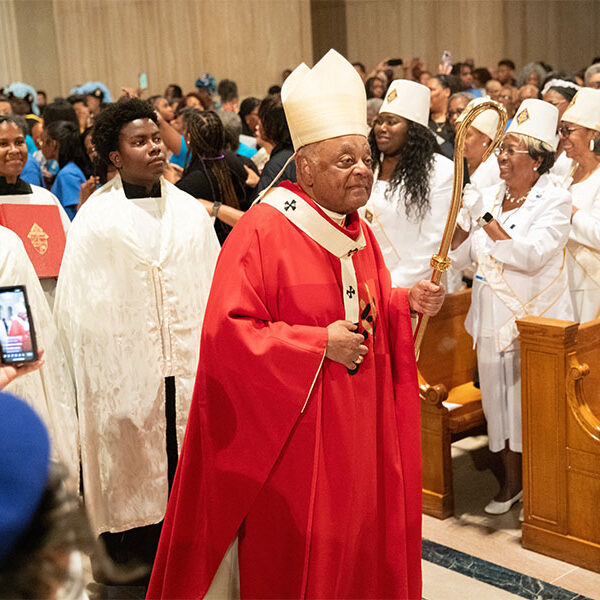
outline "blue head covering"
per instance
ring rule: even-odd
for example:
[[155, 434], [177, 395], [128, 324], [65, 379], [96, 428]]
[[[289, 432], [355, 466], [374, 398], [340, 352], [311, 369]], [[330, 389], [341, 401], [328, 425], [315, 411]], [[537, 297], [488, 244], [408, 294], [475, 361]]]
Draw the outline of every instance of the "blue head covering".
[[101, 102], [106, 103], [113, 102], [111, 94], [107, 87], [103, 83], [95, 81], [89, 81], [78, 87], [74, 87], [71, 91], [71, 95], [88, 95], [88, 94], [96, 96], [100, 98]]
[[195, 83], [197, 88], [206, 88], [213, 95], [216, 91], [216, 79], [209, 73], [205, 73], [198, 78]]
[[40, 112], [37, 103], [37, 92], [31, 85], [21, 82], [13, 82], [11, 85], [4, 89], [4, 93], [10, 98], [11, 96], [27, 100], [31, 105], [33, 113], [39, 116]]
[[40, 502], [48, 480], [49, 473], [50, 443], [46, 427], [40, 418], [30, 406], [20, 399], [7, 393], [0, 393], [0, 563], [8, 555], [19, 538], [27, 528]]

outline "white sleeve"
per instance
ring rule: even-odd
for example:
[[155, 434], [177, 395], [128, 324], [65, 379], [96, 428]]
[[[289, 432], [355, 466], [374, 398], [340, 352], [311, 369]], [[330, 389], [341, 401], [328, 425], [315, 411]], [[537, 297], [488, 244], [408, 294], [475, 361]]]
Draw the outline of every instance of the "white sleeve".
[[580, 209], [573, 215], [572, 222], [571, 238], [579, 243], [596, 249], [600, 249], [600, 190], [599, 190], [590, 208]]
[[513, 239], [496, 241], [492, 243], [490, 254], [497, 260], [522, 272], [528, 273], [537, 271], [561, 248], [566, 244], [570, 229], [571, 193], [565, 190], [557, 189], [552, 195], [548, 194], [544, 199], [544, 209], [529, 229]]
[[467, 239], [457, 248], [449, 252], [449, 256], [452, 261], [452, 268], [456, 270], [460, 270], [468, 268], [474, 261], [474, 259], [471, 253], [471, 244], [473, 233], [473, 229]]

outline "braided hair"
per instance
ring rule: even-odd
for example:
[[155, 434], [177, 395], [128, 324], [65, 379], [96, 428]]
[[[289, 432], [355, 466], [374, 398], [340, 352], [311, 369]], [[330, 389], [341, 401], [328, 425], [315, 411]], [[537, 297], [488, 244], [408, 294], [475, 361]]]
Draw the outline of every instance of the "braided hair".
[[[190, 139], [190, 147], [191, 159], [185, 170], [184, 175], [195, 169], [199, 168], [203, 170], [210, 185], [214, 198], [221, 198], [223, 204], [239, 209], [239, 202], [233, 186], [231, 175], [224, 157], [225, 138], [223, 125], [217, 114], [212, 111], [193, 111], [187, 116], [187, 129]], [[214, 190], [213, 181], [217, 184], [218, 190]]]
[[[389, 202], [397, 189], [399, 189], [404, 199], [404, 206], [407, 217], [416, 217], [420, 222], [430, 210], [429, 196], [430, 192], [430, 174], [434, 167], [434, 156], [438, 147], [431, 129], [407, 119], [406, 137], [401, 149], [398, 161], [391, 175], [388, 189], [386, 191], [386, 198]], [[380, 152], [377, 147], [374, 131], [372, 129], [369, 139], [374, 164], [379, 164], [380, 158]]]

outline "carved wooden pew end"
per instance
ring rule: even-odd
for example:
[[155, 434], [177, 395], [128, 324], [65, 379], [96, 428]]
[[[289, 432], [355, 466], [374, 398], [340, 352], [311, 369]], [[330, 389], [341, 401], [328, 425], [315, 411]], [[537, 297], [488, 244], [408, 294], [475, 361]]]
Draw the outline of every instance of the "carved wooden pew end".
[[600, 319], [582, 324], [536, 317], [527, 317], [517, 322], [520, 333], [522, 386], [524, 517], [522, 543], [524, 547], [600, 573], [600, 391]]

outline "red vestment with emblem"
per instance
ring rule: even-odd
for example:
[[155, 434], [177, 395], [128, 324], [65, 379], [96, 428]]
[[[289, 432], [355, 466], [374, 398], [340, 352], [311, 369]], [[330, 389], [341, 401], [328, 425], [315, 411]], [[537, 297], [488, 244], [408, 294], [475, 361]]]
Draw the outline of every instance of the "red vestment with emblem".
[[[347, 217], [343, 232], [355, 240], [362, 227], [367, 247], [353, 255], [361, 310], [359, 329], [369, 350], [355, 375], [342, 365], [324, 358], [329, 324], [344, 317], [340, 261], [270, 205], [258, 204], [243, 217], [225, 242], [218, 262], [205, 315], [195, 390], [184, 442], [148, 592], [148, 598], [203, 598], [229, 546], [238, 536], [241, 598], [421, 598], [421, 483], [420, 408], [407, 290], [391, 289], [390, 277], [373, 234], [356, 212]], [[283, 184], [316, 211], [315, 218], [328, 218], [296, 184]]]

